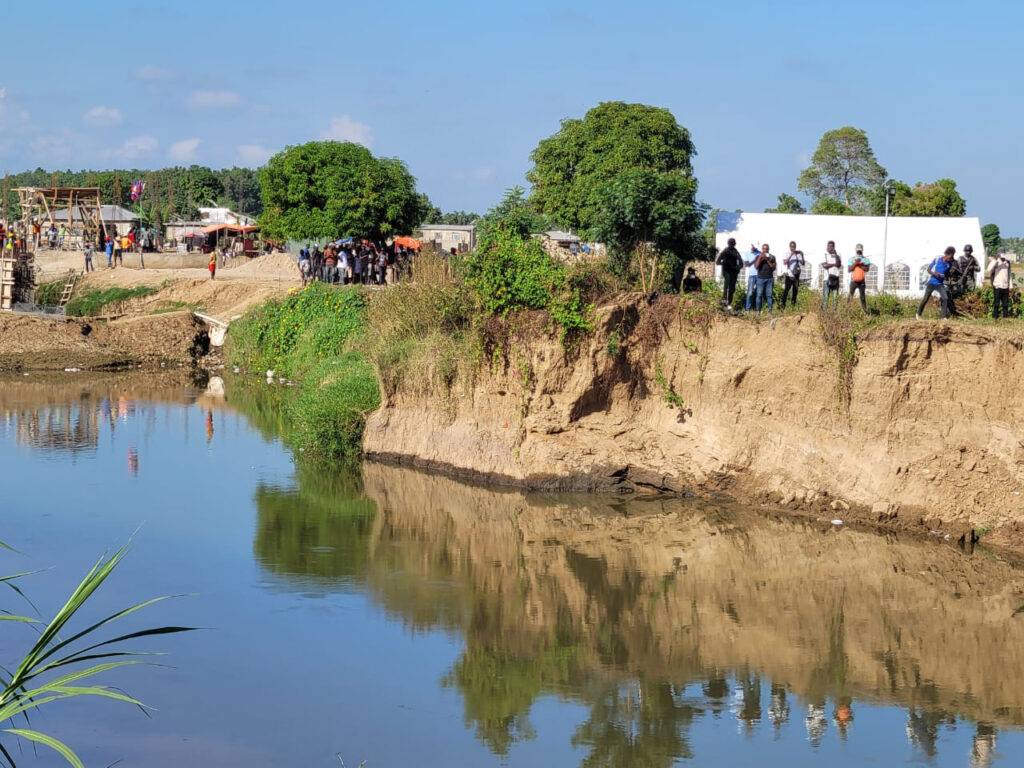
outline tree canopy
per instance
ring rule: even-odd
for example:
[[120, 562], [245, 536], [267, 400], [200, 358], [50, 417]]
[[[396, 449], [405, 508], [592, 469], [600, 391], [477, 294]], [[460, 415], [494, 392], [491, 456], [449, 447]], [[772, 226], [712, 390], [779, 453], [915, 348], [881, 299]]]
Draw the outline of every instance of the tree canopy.
[[[901, 181], [889, 182], [891, 190], [889, 204], [889, 216], [964, 216], [966, 211], [966, 202], [958, 192], [956, 182], [951, 179], [940, 179], [934, 182], [926, 184], [918, 182], [913, 188]], [[871, 215], [883, 215], [885, 211], [885, 186], [879, 185], [868, 192], [867, 198]]]
[[777, 197], [778, 203], [775, 208], [770, 208], [765, 210], [766, 213], [806, 213], [806, 210], [799, 200], [789, 194], [783, 193]]
[[423, 220], [425, 201], [415, 190], [415, 180], [400, 160], [387, 158], [376, 158], [363, 146], [349, 142], [317, 141], [287, 148], [271, 158], [261, 172], [260, 181], [264, 209], [261, 221], [265, 235], [282, 239], [323, 240], [346, 236], [360, 236], [375, 239], [408, 233]]
[[625, 172], [639, 170], [662, 174], [674, 174], [681, 178], [692, 178], [691, 160], [695, 151], [689, 132], [679, 124], [667, 109], [620, 102], [604, 102], [587, 112], [583, 119], [564, 119], [558, 132], [540, 142], [531, 155], [534, 165], [526, 176], [532, 187], [531, 203], [539, 213], [545, 214], [558, 224], [586, 235], [597, 226], [601, 215], [603, 188]]
[[989, 255], [997, 253], [1002, 243], [1001, 234], [999, 228], [996, 224], [991, 223], [983, 226], [981, 232], [986, 251]]
[[[699, 248], [699, 231], [706, 208], [696, 201], [697, 181], [691, 177], [673, 173], [661, 173], [650, 170], [634, 169], [625, 172], [600, 188], [598, 196], [598, 217], [593, 231], [598, 238], [620, 253], [637, 253], [642, 287], [645, 292], [653, 291], [658, 281], [657, 253], [666, 252], [679, 256], [695, 253]], [[646, 247], [648, 243], [654, 247], [654, 258], [648, 272]]]
[[[143, 218], [154, 225], [180, 219], [193, 220], [198, 218], [198, 208], [214, 205], [228, 207], [240, 213], [257, 216], [262, 212], [262, 203], [259, 190], [258, 172], [252, 169], [235, 167], [228, 169], [214, 170], [203, 166], [193, 165], [188, 167], [179, 166], [154, 170], [124, 168], [120, 169], [73, 171], [48, 171], [41, 168], [10, 175], [9, 180], [8, 212], [13, 219], [19, 216], [17, 195], [13, 190], [17, 187], [48, 187], [52, 185], [76, 187], [99, 187], [103, 204], [115, 204], [137, 211], [141, 208]], [[130, 201], [131, 183], [140, 180], [147, 183], [140, 201]]]
[[863, 212], [868, 206], [866, 195], [868, 189], [881, 184], [886, 178], [886, 171], [876, 160], [865, 132], [848, 125], [839, 129], [828, 131], [823, 135], [808, 167], [799, 175], [798, 188], [811, 195], [817, 203], [826, 198], [831, 198], [854, 212]]

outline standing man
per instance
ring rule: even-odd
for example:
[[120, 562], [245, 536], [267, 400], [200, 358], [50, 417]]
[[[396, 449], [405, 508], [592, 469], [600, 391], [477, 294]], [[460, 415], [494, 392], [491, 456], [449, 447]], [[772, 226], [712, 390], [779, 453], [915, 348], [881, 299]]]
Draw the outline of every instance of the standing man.
[[1012, 284], [1011, 263], [1006, 259], [1005, 252], [1000, 251], [998, 257], [989, 268], [988, 275], [992, 285], [994, 294], [993, 307], [993, 319], [999, 319], [1001, 308], [1003, 318], [1010, 318], [1010, 288]]
[[747, 259], [743, 262], [747, 269], [747, 286], [745, 308], [746, 311], [751, 311], [754, 305], [757, 286], [757, 270], [756, 263], [760, 256], [760, 252], [755, 244], [751, 244], [750, 251], [747, 256]]
[[955, 255], [955, 249], [951, 246], [945, 249], [944, 255], [933, 260], [927, 268], [927, 272], [930, 276], [925, 287], [925, 293], [916, 313], [915, 319], [921, 319], [921, 314], [933, 292], [939, 294], [941, 306], [941, 319], [949, 318], [948, 292], [945, 284], [946, 276], [949, 271]]
[[85, 272], [95, 271], [93, 264], [93, 247], [92, 243], [87, 241], [85, 244], [84, 254], [85, 262]]
[[113, 267], [112, 259], [113, 255], [113, 243], [111, 237], [107, 236], [105, 240], [105, 244], [104, 246], [108, 264], [108, 269], [112, 269]]
[[804, 253], [796, 248], [796, 243], [792, 241], [789, 244], [790, 250], [784, 261], [786, 269], [784, 291], [781, 300], [781, 306], [783, 310], [786, 308], [787, 300], [790, 290], [792, 290], [792, 303], [795, 309], [796, 305], [801, 273], [805, 265]]
[[959, 269], [962, 292], [973, 291], [976, 289], [976, 275], [980, 270], [980, 265], [973, 255], [973, 246], [967, 243], [963, 248], [963, 255], [957, 260]]
[[848, 270], [851, 274], [850, 290], [849, 291], [847, 305], [853, 297], [855, 291], [859, 291], [862, 311], [867, 312], [865, 289], [866, 276], [871, 267], [871, 263], [868, 257], [864, 256], [863, 251], [863, 247], [860, 243], [856, 245], [856, 254], [848, 263]]
[[727, 247], [721, 251], [716, 260], [716, 264], [721, 267], [723, 279], [723, 304], [727, 307], [731, 307], [735, 291], [738, 276], [743, 266], [743, 257], [735, 247], [736, 243], [735, 238], [729, 238]]
[[823, 310], [827, 310], [830, 300], [834, 310], [838, 305], [838, 297], [840, 286], [842, 265], [840, 255], [836, 252], [834, 241], [828, 241], [825, 259], [821, 265], [822, 277]]
[[769, 246], [766, 242], [762, 247], [761, 252], [755, 263], [755, 267], [757, 271], [757, 293], [756, 308], [759, 313], [766, 302], [770, 313], [773, 308], [774, 277], [777, 267], [777, 260], [770, 252]]

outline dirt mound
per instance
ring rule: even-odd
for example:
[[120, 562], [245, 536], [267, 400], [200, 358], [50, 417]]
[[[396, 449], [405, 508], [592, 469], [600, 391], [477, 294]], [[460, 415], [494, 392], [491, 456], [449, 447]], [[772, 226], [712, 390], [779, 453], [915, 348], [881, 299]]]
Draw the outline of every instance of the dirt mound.
[[231, 261], [223, 267], [223, 272], [231, 277], [255, 277], [267, 279], [298, 279], [298, 272], [295, 257], [285, 253], [273, 253], [251, 259]]

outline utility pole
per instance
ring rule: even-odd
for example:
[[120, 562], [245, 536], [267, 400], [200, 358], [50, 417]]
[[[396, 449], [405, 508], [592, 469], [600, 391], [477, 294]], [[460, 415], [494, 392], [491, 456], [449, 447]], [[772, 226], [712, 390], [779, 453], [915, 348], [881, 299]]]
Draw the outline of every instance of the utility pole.
[[113, 194], [114, 196], [113, 205], [121, 205], [122, 194], [120, 182], [119, 178], [119, 174], [115, 173], [114, 186], [114, 190]]

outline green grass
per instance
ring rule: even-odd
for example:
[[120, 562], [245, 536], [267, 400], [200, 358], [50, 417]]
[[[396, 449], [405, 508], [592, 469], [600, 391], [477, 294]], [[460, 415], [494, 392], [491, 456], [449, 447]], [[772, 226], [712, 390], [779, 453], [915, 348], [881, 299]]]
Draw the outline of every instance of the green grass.
[[54, 306], [58, 304], [67, 281], [62, 279], [40, 284], [36, 287], [35, 296], [35, 303], [40, 306]]
[[107, 289], [89, 289], [75, 294], [66, 307], [67, 316], [93, 317], [101, 314], [103, 309], [113, 304], [123, 302], [131, 299], [145, 297], [156, 293], [157, 289], [150, 286], [137, 286], [133, 288], [112, 287]]
[[242, 319], [231, 325], [226, 353], [233, 364], [260, 374], [269, 369], [298, 383], [297, 394], [282, 397], [277, 406], [287, 417], [288, 427], [284, 437], [294, 449], [305, 456], [326, 459], [358, 456], [361, 451], [362, 435], [367, 415], [380, 405], [380, 393], [376, 371], [364, 353], [354, 347], [366, 329], [366, 294], [359, 288], [336, 289], [320, 283], [312, 283], [280, 300], [270, 300], [248, 312]]

